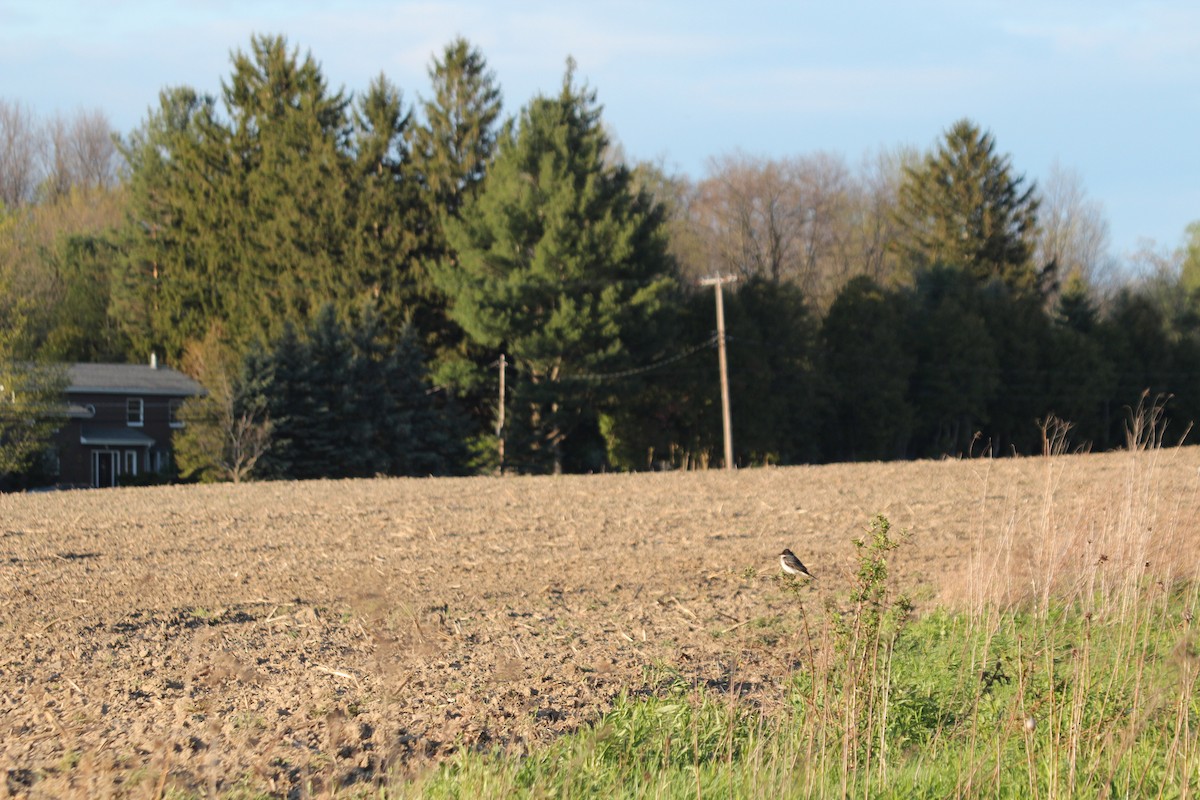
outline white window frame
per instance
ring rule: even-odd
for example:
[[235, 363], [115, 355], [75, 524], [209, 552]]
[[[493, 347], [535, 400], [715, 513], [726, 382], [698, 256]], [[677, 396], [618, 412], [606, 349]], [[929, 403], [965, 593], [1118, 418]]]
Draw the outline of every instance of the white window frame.
[[139, 454], [137, 450], [123, 450], [121, 474], [131, 475], [135, 476], [139, 474]]
[[[127, 427], [143, 427], [145, 416], [145, 406], [143, 398], [127, 398]], [[136, 407], [136, 421], [134, 418], [134, 410]]]

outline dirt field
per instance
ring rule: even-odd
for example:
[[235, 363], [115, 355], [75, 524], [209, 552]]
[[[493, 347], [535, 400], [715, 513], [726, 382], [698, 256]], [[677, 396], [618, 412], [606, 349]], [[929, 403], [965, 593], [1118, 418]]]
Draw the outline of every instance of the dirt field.
[[0, 795], [43, 797], [156, 796], [179, 787], [202, 793], [245, 787], [287, 796], [367, 784], [424, 767], [458, 747], [530, 747], [594, 720], [621, 690], [648, 691], [672, 673], [719, 691], [733, 684], [765, 708], [776, 702], [798, 648], [798, 602], [777, 579], [779, 550], [793, 548], [818, 578], [800, 597], [810, 616], [848, 587], [856, 537], [879, 512], [912, 536], [891, 564], [921, 608], [1037, 594], [1051, 578], [1064, 585], [1100, 555], [1112, 570], [1140, 569], [1143, 558], [1185, 577], [1196, 569], [1200, 448], [1049, 459], [884, 464], [647, 475], [287, 483], [111, 490], [0, 497]]

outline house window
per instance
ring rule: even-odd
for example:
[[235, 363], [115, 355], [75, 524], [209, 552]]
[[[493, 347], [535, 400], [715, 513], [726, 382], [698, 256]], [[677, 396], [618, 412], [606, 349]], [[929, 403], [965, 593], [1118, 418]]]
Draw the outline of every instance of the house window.
[[131, 427], [141, 427], [144, 423], [144, 404], [142, 398], [127, 398], [127, 425]]
[[121, 474], [130, 475], [137, 475], [139, 471], [138, 468], [138, 452], [135, 450], [126, 450], [124, 453], [124, 467]]
[[44, 453], [45, 465], [49, 475], [57, 477], [61, 474], [61, 462], [60, 453], [57, 448], [51, 447]]
[[170, 427], [175, 428], [181, 428], [185, 426], [184, 421], [178, 417], [183, 401], [180, 399], [171, 399], [168, 404], [168, 408]]

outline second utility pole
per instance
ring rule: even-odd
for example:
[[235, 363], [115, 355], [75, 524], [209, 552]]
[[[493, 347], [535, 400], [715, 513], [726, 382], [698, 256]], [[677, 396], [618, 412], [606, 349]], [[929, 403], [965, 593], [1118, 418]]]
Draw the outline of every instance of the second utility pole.
[[717, 332], [721, 393], [724, 448], [724, 465], [727, 470], [734, 469], [732, 445], [731, 415], [727, 371], [726, 340], [723, 307], [723, 283], [737, 281], [737, 275], [724, 276], [717, 272], [715, 276], [699, 280], [701, 285], [715, 285]]

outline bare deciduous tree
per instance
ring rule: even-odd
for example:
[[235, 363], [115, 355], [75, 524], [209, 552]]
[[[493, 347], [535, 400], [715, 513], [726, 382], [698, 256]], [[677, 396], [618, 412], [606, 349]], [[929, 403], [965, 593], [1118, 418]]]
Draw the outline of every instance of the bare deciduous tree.
[[895, 235], [894, 208], [903, 154], [868, 161], [860, 174], [855, 174], [840, 155], [822, 152], [810, 155], [773, 161], [737, 154], [711, 160], [707, 177], [689, 192], [681, 215], [687, 223], [673, 233], [675, 255], [682, 256], [686, 273], [707, 274], [717, 270], [797, 285], [818, 309], [826, 309], [843, 286], [854, 276], [865, 273], [882, 280], [892, 269], [891, 242]]
[[890, 150], [885, 149], [864, 158], [860, 170], [857, 206], [859, 210], [858, 230], [861, 273], [881, 283], [896, 273], [898, 268], [894, 244], [901, 231], [895, 217], [899, 191], [906, 167], [916, 165], [920, 157], [919, 150], [910, 146]]
[[1039, 211], [1040, 232], [1035, 253], [1036, 262], [1043, 265], [1055, 263], [1061, 280], [1076, 274], [1087, 286], [1094, 288], [1107, 282], [1108, 275], [1115, 267], [1109, 251], [1109, 227], [1100, 203], [1087, 198], [1081, 179], [1077, 172], [1055, 163], [1042, 184], [1042, 201]]
[[176, 440], [176, 457], [183, 476], [209, 480], [240, 482], [250, 476], [254, 467], [271, 446], [272, 423], [264, 408], [240, 408], [234, 376], [238, 366], [236, 355], [224, 340], [224, 334], [220, 325], [214, 325], [201, 341], [189, 343], [184, 356], [184, 370], [197, 379], [207, 390], [207, 395], [185, 401], [179, 416], [186, 426]]
[[105, 114], [99, 110], [81, 111], [70, 117], [57, 115], [44, 125], [23, 106], [0, 99], [0, 204], [11, 208], [32, 203], [40, 199], [54, 201], [66, 195], [74, 187], [89, 189], [112, 189], [118, 184], [120, 156], [113, 138], [113, 130]]
[[111, 188], [117, 180], [118, 151], [113, 140], [113, 132], [107, 118], [101, 111], [79, 111], [69, 119], [57, 116], [48, 124], [49, 153], [46, 188], [49, 196], [57, 198], [65, 195], [73, 187], [92, 188]]
[[0, 97], [0, 206], [14, 208], [32, 201], [41, 176], [40, 134], [36, 123], [30, 113], [20, 104], [7, 102]]
[[709, 176], [697, 186], [691, 207], [692, 221], [703, 244], [707, 258], [706, 271], [726, 271], [747, 277], [758, 276], [779, 283], [795, 273], [798, 255], [799, 218], [795, 188], [777, 163], [740, 154], [711, 159], [709, 167]]

